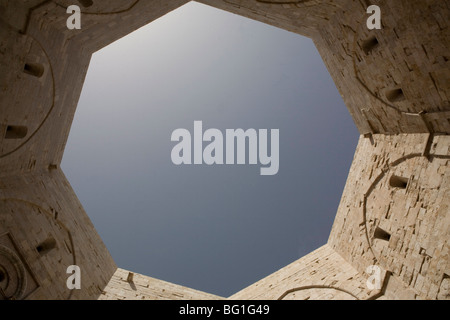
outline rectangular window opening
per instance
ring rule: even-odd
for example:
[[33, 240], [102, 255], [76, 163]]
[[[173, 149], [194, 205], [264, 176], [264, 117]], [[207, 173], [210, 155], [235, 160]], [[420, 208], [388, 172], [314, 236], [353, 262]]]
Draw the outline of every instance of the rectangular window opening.
[[397, 88], [397, 89], [390, 90], [386, 92], [386, 98], [391, 102], [399, 102], [405, 100], [405, 97], [402, 89], [401, 88]]
[[409, 179], [405, 177], [395, 176], [397, 175], [392, 175], [389, 181], [389, 185], [393, 188], [395, 188], [406, 189]]
[[384, 240], [385, 241], [389, 241], [391, 236], [388, 232], [384, 230], [379, 227], [376, 227], [376, 229], [374, 233], [374, 239]]

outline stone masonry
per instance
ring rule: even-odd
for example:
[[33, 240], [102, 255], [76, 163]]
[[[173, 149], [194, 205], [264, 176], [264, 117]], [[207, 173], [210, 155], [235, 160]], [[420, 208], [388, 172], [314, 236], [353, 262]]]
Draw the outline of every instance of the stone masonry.
[[[237, 299], [450, 299], [450, 29], [450, 2], [438, 0], [201, 0], [199, 2], [306, 36], [313, 40], [339, 91], [361, 135], [328, 242], [313, 252], [228, 298]], [[105, 46], [188, 2], [184, 0], [0, 0], [0, 299], [226, 299], [124, 270], [117, 267], [59, 166], [92, 54]], [[83, 271], [81, 290], [69, 290], [66, 285], [68, 265], [78, 265]], [[68, 30], [66, 8], [73, 4], [80, 6], [82, 13], [82, 29]], [[381, 7], [382, 29], [369, 30], [366, 25], [367, 9], [371, 4]], [[381, 287], [370, 290], [366, 282], [371, 275], [368, 266], [380, 267]]]

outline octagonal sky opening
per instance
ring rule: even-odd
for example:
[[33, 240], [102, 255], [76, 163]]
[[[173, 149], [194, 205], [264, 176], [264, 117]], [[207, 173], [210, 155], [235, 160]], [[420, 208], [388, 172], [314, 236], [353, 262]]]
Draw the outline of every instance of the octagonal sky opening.
[[[359, 134], [312, 40], [299, 35], [195, 2], [190, 2], [142, 28], [95, 53], [92, 58], [63, 158], [62, 168], [89, 216], [118, 266], [128, 270], [207, 292], [227, 297], [314, 250], [327, 242], [354, 153]], [[170, 139], [172, 130], [186, 128], [192, 133], [195, 120], [202, 120], [204, 129], [280, 129], [280, 170], [275, 176], [263, 176], [259, 174], [260, 165], [173, 165], [170, 156], [174, 143]]]

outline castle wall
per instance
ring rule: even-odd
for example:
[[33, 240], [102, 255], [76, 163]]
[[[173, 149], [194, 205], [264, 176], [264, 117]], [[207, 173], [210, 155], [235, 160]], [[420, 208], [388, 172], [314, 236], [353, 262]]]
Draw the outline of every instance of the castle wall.
[[[0, 287], [4, 289], [7, 298], [46, 299], [96, 299], [100, 294], [117, 268], [114, 262], [61, 170], [53, 169], [49, 171], [39, 171], [18, 176], [4, 177], [0, 178], [0, 264], [7, 269], [2, 271], [8, 282], [2, 282]], [[67, 268], [72, 265], [80, 266], [81, 290], [69, 290], [65, 282], [73, 273], [67, 273]]]
[[198, 2], [205, 4], [264, 23], [311, 38], [317, 37], [322, 24], [327, 22], [331, 16], [342, 10], [342, 5], [345, 5], [345, 1], [339, 1], [335, 0], [323, 1], [314, 0], [302, 1], [266, 0], [199, 0]]
[[157, 279], [118, 268], [107, 285], [103, 290], [101, 295], [99, 296], [99, 300], [222, 300], [222, 297], [200, 291]]
[[[361, 136], [333, 227], [327, 244], [317, 250], [232, 296], [239, 299], [450, 299], [449, 232], [450, 84], [449, 80], [450, 2], [438, 0], [389, 1], [385, 0], [307, 0], [303, 1], [255, 0], [201, 0], [200, 2], [312, 38], [349, 110]], [[0, 262], [6, 269], [0, 271], [0, 278], [7, 276], [14, 280], [2, 293], [8, 297], [35, 299], [101, 299], [218, 298], [214, 296], [139, 275], [135, 277], [136, 291], [124, 277], [128, 273], [116, 266], [59, 167], [92, 53], [187, 2], [187, 0], [151, 1], [92, 1], [50, 0], [0, 1]], [[376, 292], [366, 287], [367, 269], [371, 264], [383, 268], [383, 287]], [[68, 291], [66, 268], [70, 264], [80, 265], [82, 273], [82, 290]], [[66, 8], [72, 4], [82, 5], [82, 30], [68, 30]], [[368, 30], [366, 9], [371, 4], [378, 4], [382, 11], [382, 30]]]
[[287, 300], [314, 300], [325, 299], [348, 300], [359, 300], [374, 299], [382, 295], [381, 290], [374, 289], [370, 291], [366, 284], [367, 277], [359, 272], [354, 268], [328, 245], [326, 244], [321, 247], [276, 272], [240, 291], [230, 297], [232, 299]]
[[433, 299], [448, 299], [450, 292], [448, 285], [450, 268], [449, 249], [450, 219], [449, 211], [450, 203], [450, 137], [439, 135], [433, 137], [427, 134], [394, 135], [393, 136], [375, 135], [369, 138], [361, 137], [358, 145], [328, 242], [331, 247], [360, 272], [364, 272], [369, 265], [377, 265], [390, 272], [406, 286], [412, 288], [418, 298]]
[[[230, 298], [245, 299], [277, 299], [281, 298], [306, 299], [321, 299], [325, 298], [344, 299], [449, 299], [449, 248], [450, 166], [450, 137], [442, 135], [415, 134], [403, 135], [376, 135], [368, 137], [361, 136], [348, 177], [328, 244], [235, 294]], [[369, 292], [366, 282], [372, 274], [369, 266], [379, 266], [383, 274], [383, 286], [378, 293]], [[325, 287], [342, 290], [340, 294], [324, 291]], [[295, 288], [302, 288], [299, 293]]]

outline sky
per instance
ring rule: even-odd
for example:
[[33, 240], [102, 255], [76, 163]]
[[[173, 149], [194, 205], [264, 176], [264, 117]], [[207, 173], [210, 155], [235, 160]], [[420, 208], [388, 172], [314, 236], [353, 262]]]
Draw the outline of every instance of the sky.
[[[325, 244], [329, 236], [356, 147], [359, 134], [312, 40], [299, 35], [198, 3], [191, 2], [95, 53], [92, 57], [61, 165], [63, 170], [118, 267], [202, 291], [227, 297], [263, 278]], [[174, 164], [171, 159], [171, 151], [178, 142], [171, 141], [172, 132], [182, 127], [193, 135], [194, 121], [202, 121], [204, 131], [213, 127], [224, 133], [226, 129], [279, 129], [279, 171], [274, 175], [260, 175], [260, 164]]]

